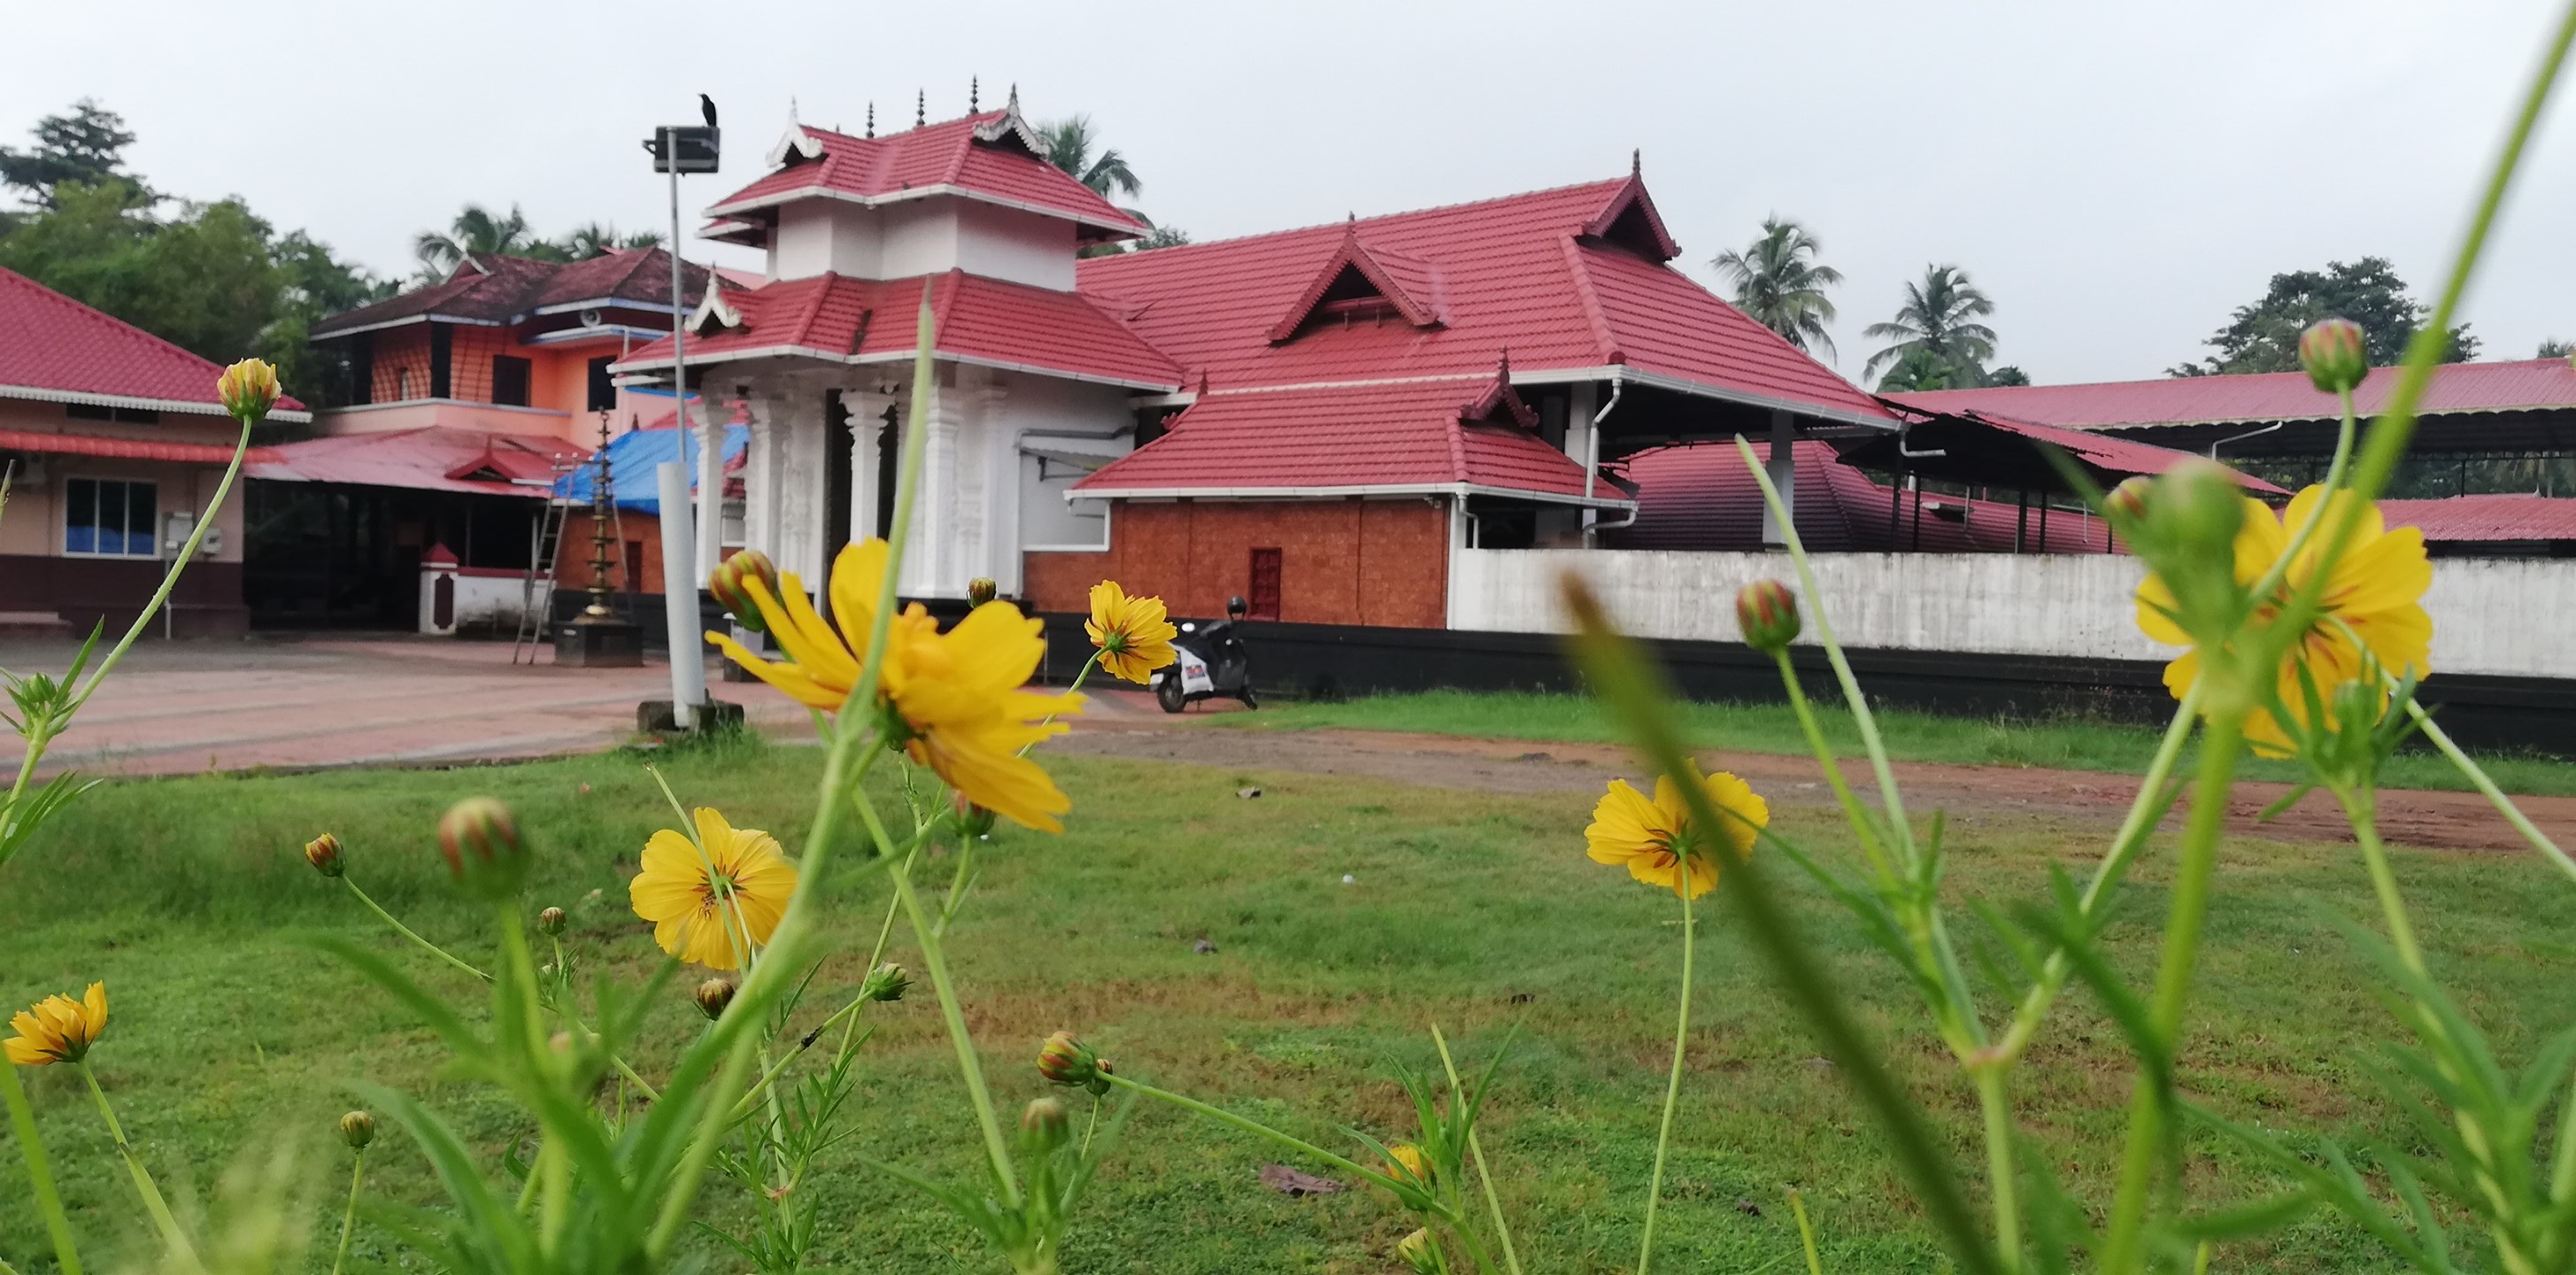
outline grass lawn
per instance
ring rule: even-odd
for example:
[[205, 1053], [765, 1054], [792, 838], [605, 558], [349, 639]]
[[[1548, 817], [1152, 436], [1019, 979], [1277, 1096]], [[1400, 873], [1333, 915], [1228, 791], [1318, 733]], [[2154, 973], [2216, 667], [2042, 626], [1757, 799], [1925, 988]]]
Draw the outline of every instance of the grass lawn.
[[[1327, 702], [1268, 704], [1258, 714], [1226, 714], [1206, 719], [1221, 727], [1245, 729], [1353, 728], [1541, 741], [1616, 742], [1619, 738], [1589, 696], [1535, 692], [1432, 691]], [[1973, 718], [1882, 708], [1875, 712], [1891, 755], [1902, 760], [2141, 773], [2156, 749], [2163, 728], [2078, 718], [2031, 722]], [[1697, 745], [1797, 755], [1810, 751], [1788, 705], [1690, 702], [1676, 706]], [[2576, 763], [2541, 756], [2511, 755], [2477, 759], [2503, 789], [2519, 795], [2576, 795]], [[2468, 790], [2472, 787], [2447, 760], [2429, 749], [2411, 749], [2392, 759], [2383, 777], [2387, 787]], [[1821, 725], [1845, 756], [1858, 755], [1861, 741], [1839, 699], [1817, 704]], [[2243, 771], [2247, 778], [2297, 782], [2305, 773], [2293, 763], [2255, 759]]]
[[[1582, 857], [1588, 800], [1409, 788], [1335, 777], [1070, 758], [1051, 763], [1077, 804], [1065, 837], [1001, 833], [952, 945], [970, 1016], [1007, 1112], [1044, 1090], [1030, 1060], [1047, 1031], [1078, 1029], [1126, 1072], [1249, 1112], [1332, 1146], [1351, 1125], [1394, 1139], [1404, 1107], [1390, 1064], [1434, 1065], [1424, 1028], [1437, 1021], [1478, 1062], [1516, 1019], [1525, 1026], [1485, 1130], [1531, 1272], [1609, 1272], [1631, 1265], [1668, 1051], [1677, 953], [1672, 901]], [[116, 782], [91, 794], [0, 876], [0, 1007], [105, 978], [114, 1021], [92, 1059], [166, 1188], [197, 1199], [239, 1151], [285, 1137], [306, 1146], [326, 1252], [344, 1154], [327, 1135], [354, 1079], [415, 1088], [494, 1154], [525, 1128], [477, 1088], [441, 1080], [436, 1043], [382, 995], [296, 939], [319, 931], [364, 936], [462, 1000], [476, 990], [403, 946], [299, 860], [297, 845], [327, 827], [346, 839], [352, 874], [416, 928], [489, 960], [475, 910], [446, 896], [427, 834], [445, 803], [480, 792], [510, 800], [544, 855], [530, 905], [566, 905], [579, 966], [632, 980], [652, 965], [649, 936], [625, 909], [622, 873], [667, 813], [633, 753], [498, 768]], [[1783, 1186], [1805, 1188], [1835, 1273], [1945, 1268], [1866, 1120], [1713, 908], [1662, 1235], [1662, 1270], [1749, 1273], [1794, 1250]], [[2389, 1031], [2370, 969], [2337, 933], [2333, 917], [2374, 918], [2359, 864], [2340, 847], [2238, 842], [2226, 852], [2184, 1072], [2197, 1095], [2270, 1126], [2391, 1127], [2353, 1058]], [[1275, 1150], [1177, 1111], [1146, 1107], [1107, 1171], [1067, 1254], [1069, 1272], [1386, 1272], [1409, 1221], [1369, 1192], [1290, 1200], [1255, 1184]], [[2398, 853], [2438, 972], [2518, 1061], [2566, 1006], [2576, 894], [2525, 856]], [[961, 1179], [976, 1166], [974, 1134], [926, 983], [878, 1016], [853, 1117], [866, 1151]], [[2119, 1130], [2130, 1074], [2113, 1032], [2080, 994], [2068, 994], [2021, 1090], [2040, 1154], [2098, 1201], [2109, 1195], [2100, 1148]], [[961, 1226], [903, 1187], [844, 1162], [811, 1189], [825, 1217], [822, 1264], [858, 1270], [996, 1270]], [[1817, 890], [1800, 885], [1793, 906], [1966, 1165], [1976, 1157], [1974, 1101], [1938, 1062], [1907, 991]], [[93, 1266], [137, 1256], [139, 1211], [73, 1076], [25, 1072]], [[810, 809], [816, 750], [744, 745], [668, 757], [674, 787], [797, 846]], [[2087, 838], [2024, 814], [1954, 813], [1950, 889], [1996, 900], [2039, 894], [2048, 863], [2083, 855]], [[2314, 1218], [2221, 1258], [2222, 1269], [2352, 1269], [2386, 1263], [2347, 1227]], [[884, 908], [883, 881], [860, 873], [838, 884], [829, 909], [841, 947], [818, 985], [846, 995]], [[0, 1255], [28, 1275], [53, 1269], [14, 1148], [0, 1158]], [[2166, 865], [2151, 855], [2129, 893], [2112, 952], [2134, 976], [2149, 968]], [[423, 1204], [436, 1198], [418, 1153], [389, 1131], [371, 1158], [376, 1190]], [[2241, 1199], [2269, 1181], [2214, 1146], [2194, 1191]], [[1790, 807], [1780, 826], [1829, 852], [1845, 844], [1825, 811]], [[696, 1029], [677, 993], [660, 1021], [674, 1043]], [[381, 1235], [361, 1231], [361, 1256], [400, 1264]], [[740, 1213], [731, 1185], [715, 1182], [709, 1208]], [[666, 1046], [636, 1059], [653, 1076], [674, 1052]], [[714, 1271], [740, 1265], [708, 1242]]]

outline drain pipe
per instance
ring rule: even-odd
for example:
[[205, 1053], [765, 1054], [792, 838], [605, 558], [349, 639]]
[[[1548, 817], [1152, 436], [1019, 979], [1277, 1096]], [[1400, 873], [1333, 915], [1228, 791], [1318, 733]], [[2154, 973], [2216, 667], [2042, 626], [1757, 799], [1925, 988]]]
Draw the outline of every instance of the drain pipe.
[[2210, 445], [2209, 456], [2213, 461], [2218, 460], [2218, 449], [2225, 445], [2271, 433], [2282, 429], [2287, 422], [2283, 421], [2274, 423], [2266, 427], [2215, 441]]
[[[1624, 381], [1614, 367], [1610, 380], [1612, 388], [1609, 399], [1592, 418], [1587, 430], [1584, 469], [1586, 480], [1584, 494], [1587, 501], [1594, 499], [1598, 475], [1599, 431], [1606, 419], [1618, 405], [1624, 392]], [[1586, 549], [1596, 547], [1597, 532], [1606, 526], [1597, 521], [1599, 509], [1587, 507], [1585, 514], [1584, 539]], [[1637, 511], [1632, 509], [1624, 522], [1606, 525], [1611, 529], [1625, 527], [1635, 522]]]

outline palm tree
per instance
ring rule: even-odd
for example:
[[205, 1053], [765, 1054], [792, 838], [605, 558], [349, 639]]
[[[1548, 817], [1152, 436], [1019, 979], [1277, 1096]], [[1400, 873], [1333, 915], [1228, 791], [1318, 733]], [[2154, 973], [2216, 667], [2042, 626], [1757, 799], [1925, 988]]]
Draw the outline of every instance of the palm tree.
[[1918, 352], [1938, 361], [1953, 386], [1977, 386], [1987, 382], [1986, 364], [1994, 355], [1997, 336], [1992, 328], [1975, 320], [1993, 313], [1994, 305], [1957, 266], [1929, 265], [1922, 282], [1906, 284], [1906, 298], [1892, 321], [1872, 324], [1863, 335], [1894, 342], [1871, 355], [1864, 368], [1864, 377], [1876, 375], [1881, 367], [1902, 363]]
[[611, 251], [661, 247], [664, 238], [659, 232], [641, 231], [621, 235], [609, 224], [594, 221], [576, 227], [553, 244], [571, 260], [579, 261], [605, 255]]
[[1116, 147], [1101, 147], [1087, 116], [1079, 114], [1037, 128], [1049, 162], [1105, 198], [1141, 196], [1142, 184]]
[[1826, 326], [1836, 318], [1836, 309], [1824, 290], [1843, 281], [1839, 270], [1813, 262], [1822, 245], [1798, 222], [1772, 217], [1764, 219], [1761, 235], [1744, 252], [1726, 251], [1711, 262], [1733, 284], [1735, 307], [1803, 351], [1821, 351], [1830, 359], [1837, 353]]
[[427, 276], [444, 279], [468, 254], [537, 255], [561, 251], [534, 236], [521, 209], [514, 204], [507, 215], [497, 217], [480, 205], [468, 204], [462, 209], [447, 231], [425, 230], [415, 237], [415, 252]]

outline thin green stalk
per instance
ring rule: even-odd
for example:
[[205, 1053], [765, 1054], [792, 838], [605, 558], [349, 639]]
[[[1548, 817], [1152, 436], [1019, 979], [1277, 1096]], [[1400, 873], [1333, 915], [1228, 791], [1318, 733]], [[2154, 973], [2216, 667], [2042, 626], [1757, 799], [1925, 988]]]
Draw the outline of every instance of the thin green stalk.
[[460, 970], [488, 982], [492, 979], [491, 975], [451, 954], [441, 947], [418, 934], [379, 905], [352, 879], [344, 875], [339, 879], [358, 900], [399, 934]]
[[1392, 1192], [1399, 1184], [1389, 1175], [1367, 1168], [1350, 1159], [1216, 1106], [1116, 1074], [1103, 1074], [1111, 1084], [1185, 1109], [1245, 1132], [1260, 1136]]
[[1802, 1248], [1809, 1275], [1824, 1275], [1815, 1239], [1814, 1231], [1800, 1192], [1793, 1188], [1787, 1192], [1794, 1219], [1800, 1234]]
[[1650, 1269], [1654, 1233], [1673, 1122], [1686, 1061], [1687, 1036], [1691, 1004], [1695, 944], [1694, 911], [1690, 899], [1690, 854], [1684, 853], [1677, 856], [1683, 917], [1682, 973], [1674, 1045], [1643, 1222], [1638, 1270], [1640, 1275], [1646, 1275]]
[[2375, 798], [2368, 789], [2336, 791], [2362, 852], [2363, 859], [2394, 948], [2405, 967], [2419, 977], [2430, 977], [2375, 823]]
[[[1476, 1128], [1471, 1124], [1468, 1131], [1468, 1149], [1475, 1162], [1482, 1191], [1495, 1227], [1507, 1269], [1514, 1275], [1522, 1275], [1511, 1234]], [[1435, 1024], [1432, 1033], [1454, 1096], [1463, 1092], [1459, 1074], [1444, 1037]]]
[[2004, 1271], [2015, 1272], [2021, 1268], [2023, 1251], [2013, 1127], [2006, 1085], [2008, 1063], [1998, 1060], [1973, 1068], [1981, 1110], [1987, 1151], [1996, 1243]]
[[2508, 822], [2533, 846], [2571, 878], [2576, 878], [2576, 858], [2572, 858], [2526, 816], [2482, 768], [2449, 737], [2411, 695], [2405, 702], [2405, 708], [2421, 732], [2473, 785]]
[[1016, 1173], [946, 962], [940, 938], [908, 878], [898, 875], [894, 884], [932, 982], [985, 1143], [987, 1154], [1006, 1207], [1016, 1209], [1020, 1202]]
[[1829, 784], [1854, 829], [1874, 874], [1885, 880], [1889, 873], [1875, 822], [1843, 776], [1836, 755], [1824, 735], [1799, 682], [1785, 645], [1772, 653], [1792, 707]]
[[0, 1275], [18, 1275], [17, 1269], [4, 1259], [0, 1259]]
[[354, 1232], [354, 1225], [363, 1182], [364, 1152], [361, 1148], [355, 1153], [350, 1190], [330, 1275], [339, 1275], [349, 1252]]
[[137, 1150], [128, 1141], [90, 1064], [85, 1059], [75, 1064], [90, 1091], [120, 1156], [125, 1162], [137, 1191], [147, 1211], [162, 1234], [166, 1247], [184, 1269], [203, 1269], [195, 1251], [163, 1198]]
[[2180, 1049], [2181, 1026], [2197, 955], [2235, 771], [2243, 746], [2242, 727], [2245, 711], [2231, 695], [2228, 707], [2212, 715], [2204, 739], [2192, 807], [2180, 851], [2156, 988], [2149, 1008], [2149, 1028], [2156, 1038], [2144, 1045], [2162, 1052], [2163, 1066], [2143, 1065], [2133, 1088], [2128, 1135], [2101, 1268], [2108, 1275], [2122, 1275], [2141, 1268], [2144, 1224], [2155, 1165], [2164, 1144], [2170, 1099], [2170, 1066]]
[[1854, 718], [1872, 765], [1896, 851], [1910, 867], [1917, 852], [1891, 762], [1868, 701], [1835, 636], [1808, 558], [1786, 507], [1763, 465], [1754, 458], [1750, 445], [1740, 434], [1735, 443], [1782, 531], [1784, 544], [1800, 579], [1807, 612], [1811, 613], [1818, 639], [1826, 653]]
[[35, 1201], [48, 1229], [61, 1275], [81, 1275], [82, 1268], [70, 1224], [57, 1193], [49, 1164], [17, 1066], [0, 1059], [0, 1100], [5, 1100], [28, 1173]]

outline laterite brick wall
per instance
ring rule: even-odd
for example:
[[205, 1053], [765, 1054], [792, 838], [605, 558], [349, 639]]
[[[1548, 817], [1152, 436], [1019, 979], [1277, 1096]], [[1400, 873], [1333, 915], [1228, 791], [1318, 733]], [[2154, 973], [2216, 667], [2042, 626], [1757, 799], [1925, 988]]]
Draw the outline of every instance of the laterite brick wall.
[[1426, 628], [1445, 627], [1449, 521], [1445, 499], [1408, 498], [1254, 502], [1117, 502], [1110, 519], [1111, 548], [1101, 553], [1030, 553], [1023, 556], [1028, 606], [1037, 611], [1086, 611], [1089, 586], [1103, 579], [1115, 579], [1132, 593], [1160, 595], [1176, 617], [1221, 617], [1229, 595], [1249, 595], [1252, 550], [1265, 547], [1281, 550], [1281, 614], [1276, 618], [1291, 623]]

